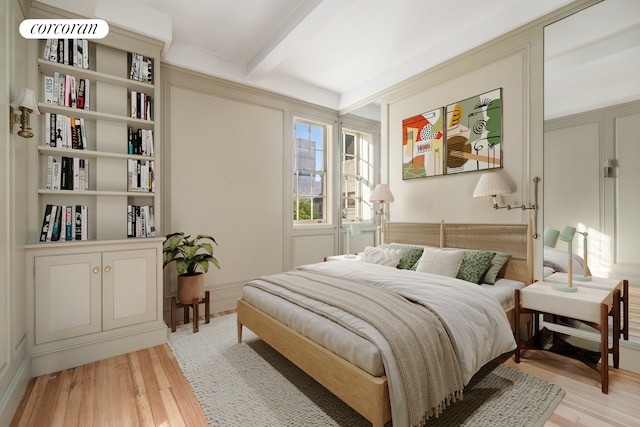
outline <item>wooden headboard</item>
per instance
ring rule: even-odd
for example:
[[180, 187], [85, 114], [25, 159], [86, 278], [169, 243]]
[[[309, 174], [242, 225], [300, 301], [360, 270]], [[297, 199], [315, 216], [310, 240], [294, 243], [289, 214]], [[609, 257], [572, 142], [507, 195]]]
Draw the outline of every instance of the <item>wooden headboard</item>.
[[384, 243], [400, 243], [453, 248], [485, 250], [508, 253], [512, 256], [504, 271], [504, 277], [523, 282], [528, 285], [533, 282], [533, 244], [531, 222], [524, 224], [485, 224], [463, 223], [446, 223], [442, 221], [437, 223], [386, 222], [383, 226]]

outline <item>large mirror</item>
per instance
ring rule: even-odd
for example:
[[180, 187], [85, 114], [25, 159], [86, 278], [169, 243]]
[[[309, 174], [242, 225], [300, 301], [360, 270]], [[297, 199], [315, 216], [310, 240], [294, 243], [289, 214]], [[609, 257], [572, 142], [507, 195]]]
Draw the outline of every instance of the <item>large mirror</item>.
[[[631, 308], [640, 300], [640, 225], [636, 215], [640, 208], [640, 193], [637, 186], [640, 181], [640, 168], [636, 164], [640, 158], [640, 147], [637, 128], [640, 120], [640, 4], [637, 0], [605, 0], [544, 28], [545, 69], [544, 212], [544, 226], [559, 229], [569, 224], [588, 236], [576, 233], [572, 243], [573, 254], [587, 256], [590, 273], [596, 276], [628, 279], [631, 286]], [[545, 246], [545, 271], [547, 275], [556, 254]], [[559, 242], [555, 249], [565, 256], [564, 260], [568, 263], [568, 246]], [[631, 340], [640, 343], [640, 331], [637, 326], [630, 334]], [[633, 323], [639, 324], [640, 313], [630, 312]], [[578, 261], [577, 269], [583, 268]]]

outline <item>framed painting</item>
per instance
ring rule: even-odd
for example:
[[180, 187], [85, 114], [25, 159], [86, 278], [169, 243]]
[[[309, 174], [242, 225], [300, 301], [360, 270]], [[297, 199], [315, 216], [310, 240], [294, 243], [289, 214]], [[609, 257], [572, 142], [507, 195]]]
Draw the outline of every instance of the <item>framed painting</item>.
[[502, 87], [489, 92], [482, 94], [451, 104], [446, 107], [446, 118], [447, 122], [446, 135], [446, 174], [452, 174], [472, 171], [502, 168]]
[[440, 108], [403, 120], [402, 156], [403, 160], [403, 180], [440, 175], [445, 174], [444, 165], [445, 154], [444, 143], [443, 121], [444, 107]]

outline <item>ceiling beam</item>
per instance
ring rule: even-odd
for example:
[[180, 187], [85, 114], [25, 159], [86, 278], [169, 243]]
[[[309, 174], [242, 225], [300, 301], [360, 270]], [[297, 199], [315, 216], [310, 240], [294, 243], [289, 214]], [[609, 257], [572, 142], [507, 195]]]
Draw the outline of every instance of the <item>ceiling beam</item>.
[[246, 64], [246, 77], [255, 80], [259, 80], [266, 76], [311, 37], [323, 26], [337, 15], [346, 7], [352, 4], [352, 0], [305, 0], [279, 28], [271, 38], [266, 41], [262, 47]]

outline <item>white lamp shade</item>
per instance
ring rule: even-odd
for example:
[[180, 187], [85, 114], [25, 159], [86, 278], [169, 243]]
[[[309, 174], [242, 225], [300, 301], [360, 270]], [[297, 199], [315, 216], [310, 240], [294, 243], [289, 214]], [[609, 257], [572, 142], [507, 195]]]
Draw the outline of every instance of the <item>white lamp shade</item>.
[[359, 225], [355, 223], [351, 223], [349, 229], [351, 235], [357, 235], [361, 234], [361, 229]]
[[390, 190], [388, 184], [377, 184], [369, 199], [370, 202], [394, 202], [394, 197]]
[[558, 237], [561, 241], [568, 242], [572, 242], [573, 239], [576, 231], [575, 227], [569, 225], [565, 225], [560, 232]]
[[560, 232], [557, 230], [550, 227], [546, 227], [544, 231], [544, 235], [543, 242], [544, 240], [544, 245], [550, 247], [555, 248]]
[[503, 179], [499, 173], [495, 172], [490, 172], [482, 175], [479, 180], [473, 193], [474, 198], [486, 197], [510, 194], [513, 193], [508, 183]]
[[31, 89], [25, 88], [21, 88], [16, 96], [10, 105], [15, 109], [19, 109], [21, 107], [31, 110], [34, 114], [40, 114], [37, 105], [36, 98], [34, 93]]

